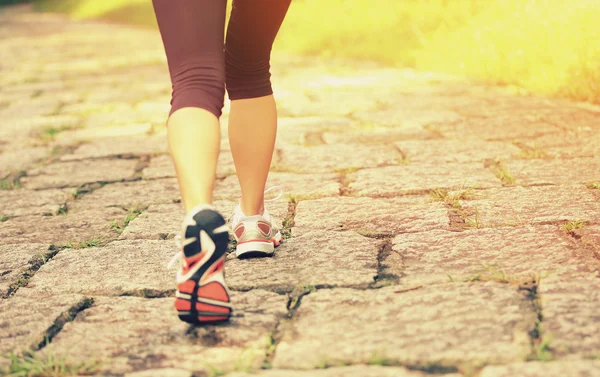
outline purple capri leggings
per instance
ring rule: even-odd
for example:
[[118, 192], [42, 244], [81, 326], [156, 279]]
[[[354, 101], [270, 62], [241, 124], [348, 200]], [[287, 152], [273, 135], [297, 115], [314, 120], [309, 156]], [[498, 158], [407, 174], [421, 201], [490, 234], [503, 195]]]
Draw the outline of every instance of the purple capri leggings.
[[224, 44], [226, 0], [152, 0], [167, 58], [172, 85], [171, 114], [180, 108], [189, 107], [203, 108], [219, 118], [223, 109], [225, 87], [231, 100], [255, 98], [273, 94], [270, 79], [270, 56], [273, 43], [290, 4], [291, 0], [233, 0], [233, 7]]

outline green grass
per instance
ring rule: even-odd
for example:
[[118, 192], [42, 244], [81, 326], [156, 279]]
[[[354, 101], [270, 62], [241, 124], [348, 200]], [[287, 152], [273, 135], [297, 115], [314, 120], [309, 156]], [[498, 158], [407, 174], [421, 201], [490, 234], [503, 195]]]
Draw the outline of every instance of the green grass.
[[81, 376], [92, 375], [99, 371], [100, 367], [100, 363], [96, 361], [83, 362], [77, 363], [71, 362], [64, 357], [59, 357], [49, 353], [45, 357], [32, 352], [21, 355], [9, 354], [10, 364], [5, 370], [0, 369], [1, 375], [9, 377], [55, 377], [72, 376], [76, 375]]
[[576, 229], [580, 229], [585, 227], [585, 222], [582, 220], [571, 220], [573, 221], [569, 221], [565, 224], [561, 225], [561, 229], [565, 231], [570, 233], [574, 231]]
[[54, 141], [58, 135], [63, 132], [80, 128], [82, 126], [63, 125], [65, 126], [59, 126], [57, 127], [51, 126], [43, 128], [42, 130], [38, 132], [37, 137], [44, 141]]
[[430, 195], [434, 201], [439, 201], [444, 203], [451, 208], [458, 209], [463, 208], [459, 200], [466, 200], [474, 198], [474, 187], [467, 187], [463, 186], [458, 190], [452, 192], [448, 191], [450, 190], [438, 188], [430, 191]]
[[110, 225], [113, 230], [118, 233], [122, 233], [129, 224], [133, 220], [146, 210], [146, 208], [138, 207], [127, 208], [128, 213], [125, 217], [121, 223], [116, 219], [113, 220]]
[[504, 185], [511, 185], [515, 184], [516, 180], [508, 170], [506, 167], [499, 165], [495, 165], [492, 171], [501, 182]]
[[26, 173], [22, 171], [14, 171], [7, 176], [1, 179], [0, 180], [0, 190], [12, 190], [17, 189], [22, 187], [20, 180]]
[[3, 222], [4, 222], [10, 219], [10, 217], [5, 215], [1, 215], [0, 218], [0, 223]]
[[88, 248], [93, 247], [100, 245], [103, 241], [99, 239], [89, 239], [91, 240], [81, 241], [77, 243], [73, 243], [72, 241], [68, 241], [64, 246], [65, 248], [80, 249]]
[[592, 189], [600, 190], [600, 183], [595, 181], [593, 182], [589, 182], [586, 186], [587, 188]]

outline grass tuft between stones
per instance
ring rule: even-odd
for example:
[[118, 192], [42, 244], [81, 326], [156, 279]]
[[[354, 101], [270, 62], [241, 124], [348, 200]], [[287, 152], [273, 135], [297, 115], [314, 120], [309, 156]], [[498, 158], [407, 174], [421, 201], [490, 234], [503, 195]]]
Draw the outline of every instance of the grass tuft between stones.
[[576, 229], [581, 229], [585, 227], [585, 221], [581, 220], [572, 220], [560, 226], [561, 229], [569, 233], [573, 233]]
[[12, 190], [21, 188], [22, 186], [20, 179], [26, 175], [26, 171], [13, 171], [5, 177], [0, 180], [0, 190]]
[[97, 374], [101, 367], [101, 362], [95, 360], [77, 363], [69, 361], [65, 356], [56, 356], [50, 353], [45, 356], [40, 355], [33, 352], [29, 352], [22, 355], [17, 355], [12, 353], [9, 355], [10, 363], [6, 369], [0, 371], [2, 375], [17, 377], [48, 377], [85, 376]]
[[133, 207], [124, 209], [128, 211], [128, 213], [125, 217], [121, 223], [116, 219], [113, 220], [110, 225], [113, 230], [119, 234], [121, 234], [128, 225], [132, 221], [145, 211], [148, 207]]

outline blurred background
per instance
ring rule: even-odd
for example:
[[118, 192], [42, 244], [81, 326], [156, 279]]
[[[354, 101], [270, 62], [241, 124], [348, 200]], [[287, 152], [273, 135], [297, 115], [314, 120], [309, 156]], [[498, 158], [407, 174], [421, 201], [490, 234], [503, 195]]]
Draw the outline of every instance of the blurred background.
[[[501, 85], [516, 85], [535, 93], [598, 103], [600, 98], [600, 5], [597, 0], [294, 0], [277, 42], [277, 51], [334, 57], [365, 59], [392, 66], [462, 75], [480, 81]], [[75, 19], [100, 19], [152, 28], [156, 28], [151, 0], [32, 0], [35, 10], [66, 13]], [[27, 2], [18, 0], [0, 0], [2, 5]]]

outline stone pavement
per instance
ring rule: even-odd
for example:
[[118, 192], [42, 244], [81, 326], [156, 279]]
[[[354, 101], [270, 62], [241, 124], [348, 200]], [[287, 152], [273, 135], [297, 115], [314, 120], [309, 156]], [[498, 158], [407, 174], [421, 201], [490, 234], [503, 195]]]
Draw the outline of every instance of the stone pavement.
[[[241, 261], [230, 256], [225, 264], [236, 310], [231, 323], [194, 329], [178, 320], [173, 307], [174, 273], [165, 267], [177, 249], [174, 240], [183, 214], [175, 176], [167, 151], [164, 125], [169, 108], [170, 84], [160, 38], [156, 32], [94, 22], [70, 22], [59, 16], [29, 13], [25, 7], [0, 13], [0, 318], [0, 366], [7, 367], [9, 351], [19, 355], [29, 350], [40, 360], [53, 355], [81, 375], [136, 376], [386, 377], [467, 376], [492, 377], [600, 377], [600, 107], [529, 96], [509, 87], [492, 88], [443, 76], [384, 68], [374, 64], [276, 55], [273, 72], [281, 124], [269, 185], [283, 185], [287, 196], [269, 209], [281, 220], [288, 238], [273, 258]], [[215, 205], [228, 215], [239, 195], [228, 143], [223, 138]], [[221, 122], [226, 136], [227, 112]]]

